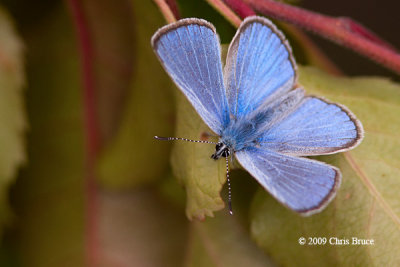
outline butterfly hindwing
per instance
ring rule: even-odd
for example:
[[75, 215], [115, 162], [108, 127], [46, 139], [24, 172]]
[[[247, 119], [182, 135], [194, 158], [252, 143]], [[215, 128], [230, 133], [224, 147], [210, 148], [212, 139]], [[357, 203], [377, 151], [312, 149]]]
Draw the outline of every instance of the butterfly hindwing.
[[229, 47], [224, 73], [230, 111], [231, 115], [235, 118], [244, 116], [255, 110], [267, 100], [291, 90], [295, 84], [297, 78], [295, 61], [292, 55], [291, 49], [285, 38], [272, 22], [267, 19], [260, 17], [251, 17], [244, 20], [238, 30]]
[[305, 97], [299, 107], [290, 114], [284, 119], [269, 128], [258, 141], [260, 145], [264, 148], [285, 154], [300, 156], [304, 156], [328, 154], [345, 151], [354, 147], [361, 141], [363, 134], [363, 129], [361, 124], [347, 108], [316, 97]]
[[181, 20], [176, 23], [165, 26], [156, 32], [152, 38], [152, 44], [153, 48], [165, 69], [178, 87], [185, 95], [208, 126], [215, 132], [219, 134], [223, 128], [229, 123], [229, 118], [228, 105], [223, 80], [219, 38], [214, 28], [211, 24], [204, 20], [191, 18]]
[[341, 181], [341, 175], [338, 169], [327, 164], [314, 160], [283, 155], [272, 151], [256, 148], [250, 148], [235, 153], [235, 155], [241, 165], [269, 192], [279, 201], [289, 208], [299, 213], [304, 216], [307, 216], [318, 212], [324, 208], [334, 197]]

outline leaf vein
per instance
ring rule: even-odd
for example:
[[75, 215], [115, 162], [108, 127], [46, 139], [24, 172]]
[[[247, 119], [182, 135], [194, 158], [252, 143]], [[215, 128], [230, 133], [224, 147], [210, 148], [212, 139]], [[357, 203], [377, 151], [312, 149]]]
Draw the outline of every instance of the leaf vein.
[[400, 219], [393, 210], [390, 206], [385, 200], [379, 192], [375, 186], [356, 162], [352, 156], [350, 152], [344, 152], [344, 156], [345, 158], [356, 173], [364, 184], [371, 194], [376, 200], [387, 214], [395, 223], [400, 230]]

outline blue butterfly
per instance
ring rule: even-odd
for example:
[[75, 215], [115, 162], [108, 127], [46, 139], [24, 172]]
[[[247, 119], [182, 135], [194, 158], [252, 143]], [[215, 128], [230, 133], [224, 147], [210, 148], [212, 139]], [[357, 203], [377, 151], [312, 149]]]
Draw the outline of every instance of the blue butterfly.
[[[345, 107], [315, 96], [307, 96], [304, 91], [297, 83], [297, 67], [290, 47], [285, 37], [272, 22], [265, 18], [254, 16], [245, 19], [240, 26], [229, 47], [225, 67], [222, 66], [219, 38], [213, 25], [205, 20], [193, 18], [183, 19], [159, 29], [152, 38], [151, 42], [154, 50], [166, 71], [187, 98], [204, 121], [219, 137], [213, 159], [225, 157], [228, 165], [228, 157], [233, 153], [238, 162], [269, 192], [286, 207], [304, 216], [322, 211], [334, 197], [341, 182], [341, 174], [338, 168], [318, 161], [298, 156], [325, 155], [349, 150], [358, 145], [363, 137], [363, 129], [359, 120]], [[155, 137], [162, 140], [190, 140], [183, 138], [169, 138]], [[232, 212], [230, 204], [231, 194], [229, 189], [229, 205]], [[206, 141], [197, 142], [214, 143]]]

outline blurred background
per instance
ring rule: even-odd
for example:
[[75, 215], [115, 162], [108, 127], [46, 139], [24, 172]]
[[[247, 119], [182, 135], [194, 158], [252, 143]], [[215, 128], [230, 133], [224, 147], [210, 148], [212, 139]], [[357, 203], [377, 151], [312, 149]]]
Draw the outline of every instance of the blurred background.
[[[234, 196], [234, 205], [239, 213], [234, 221], [226, 217], [226, 209], [215, 213], [215, 219], [207, 218], [205, 224], [196, 220], [190, 222], [185, 213], [185, 192], [171, 170], [170, 159], [172, 144], [152, 140], [153, 135], [174, 135], [176, 103], [174, 95], [177, 91], [156, 60], [150, 46], [150, 38], [157, 29], [166, 23], [154, 1], [116, 0], [53, 1], [0, 0], [0, 162], [0, 266], [278, 266], [290, 266], [259, 247], [249, 236], [249, 209], [258, 186], [252, 179], [237, 179], [248, 175], [236, 170], [233, 174], [233, 191], [243, 191]], [[373, 31], [396, 48], [400, 47], [399, 1], [390, 0], [371, 0], [335, 1], [297, 0], [289, 3], [327, 15], [351, 17]], [[353, 52], [314, 35], [306, 33], [347, 76], [383, 76], [396, 81], [399, 76]], [[205, 1], [181, 1], [177, 3], [182, 17], [202, 17], [215, 25], [223, 43], [229, 43], [236, 29]], [[297, 40], [288, 33], [300, 64], [309, 64]]]

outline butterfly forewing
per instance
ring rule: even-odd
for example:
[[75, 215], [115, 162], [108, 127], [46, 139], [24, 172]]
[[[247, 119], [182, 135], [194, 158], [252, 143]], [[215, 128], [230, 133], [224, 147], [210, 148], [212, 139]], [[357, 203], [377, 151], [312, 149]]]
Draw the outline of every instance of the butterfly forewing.
[[219, 39], [213, 26], [209, 23], [200, 19], [183, 19], [176, 23], [168, 25], [162, 28], [155, 33], [152, 39], [152, 45], [163, 66], [176, 84], [188, 99], [205, 122], [213, 131], [219, 134], [224, 127], [229, 123], [229, 116], [227, 100], [224, 86], [223, 79]]
[[263, 149], [254, 148], [250, 148], [235, 153], [236, 157], [242, 166], [268, 191], [279, 201], [289, 208], [305, 216], [313, 214], [323, 209], [334, 197], [341, 181], [341, 175], [338, 169], [327, 164], [313, 160], [284, 155]]
[[259, 17], [251, 17], [243, 21], [229, 47], [224, 73], [230, 111], [231, 115], [235, 118], [242, 117], [258, 108], [262, 104], [276, 95], [285, 93], [292, 89], [297, 79], [295, 63], [290, 47], [282, 33], [267, 19]]

